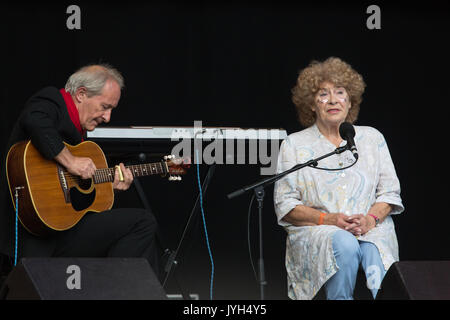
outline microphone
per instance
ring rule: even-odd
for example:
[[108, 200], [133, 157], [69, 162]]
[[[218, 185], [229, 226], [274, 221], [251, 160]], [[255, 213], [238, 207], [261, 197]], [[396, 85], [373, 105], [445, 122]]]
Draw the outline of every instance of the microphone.
[[353, 125], [347, 122], [343, 122], [340, 126], [339, 129], [339, 133], [342, 139], [346, 140], [347, 142], [347, 149], [351, 151], [356, 160], [357, 158], [358, 160], [358, 155], [356, 146], [354, 141], [355, 131]]

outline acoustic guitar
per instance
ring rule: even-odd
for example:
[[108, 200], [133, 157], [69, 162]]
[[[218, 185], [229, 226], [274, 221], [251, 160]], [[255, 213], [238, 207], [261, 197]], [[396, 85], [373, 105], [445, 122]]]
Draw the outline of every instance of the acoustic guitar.
[[[100, 212], [113, 208], [114, 194], [112, 183], [114, 179], [115, 168], [109, 168], [104, 154], [100, 147], [92, 141], [86, 141], [74, 146], [65, 143], [65, 145], [74, 156], [91, 158], [97, 169], [92, 179], [82, 179], [69, 173], [66, 169], [53, 160], [45, 159], [30, 141], [22, 141], [12, 146], [8, 152], [6, 166], [8, 183], [14, 207], [16, 210], [16, 194], [18, 198], [18, 217], [22, 225], [31, 233], [37, 236], [45, 236], [55, 231], [68, 230], [78, 223], [87, 211]], [[160, 162], [127, 166], [135, 177], [154, 175], [168, 176], [170, 180], [181, 180], [180, 175], [185, 174], [190, 165], [189, 159], [176, 159], [169, 156]]]

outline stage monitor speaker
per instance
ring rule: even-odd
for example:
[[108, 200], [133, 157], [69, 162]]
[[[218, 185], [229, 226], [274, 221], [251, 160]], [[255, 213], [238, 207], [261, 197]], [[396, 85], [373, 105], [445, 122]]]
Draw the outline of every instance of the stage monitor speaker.
[[7, 277], [1, 291], [3, 298], [13, 300], [17, 299], [58, 300], [161, 300], [166, 299], [166, 295], [160, 283], [146, 259], [142, 258], [23, 258]]
[[445, 300], [450, 299], [450, 261], [404, 261], [394, 263], [387, 272], [383, 280], [379, 291], [375, 300]]

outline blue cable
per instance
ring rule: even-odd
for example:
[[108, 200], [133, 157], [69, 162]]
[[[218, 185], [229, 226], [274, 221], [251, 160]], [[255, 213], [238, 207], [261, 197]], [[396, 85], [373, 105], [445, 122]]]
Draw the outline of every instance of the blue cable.
[[200, 192], [200, 207], [201, 209], [204, 228], [209, 256], [210, 256], [211, 266], [211, 270], [210, 291], [210, 300], [213, 300], [213, 288], [214, 268], [214, 264], [210, 246], [209, 241], [206, 224], [204, 211], [203, 206], [202, 190], [201, 186], [199, 170], [199, 163], [198, 158], [199, 160], [198, 154], [198, 150], [196, 150], [196, 154], [197, 162], [196, 160], [197, 166], [197, 176], [198, 184]]
[[14, 262], [14, 266], [16, 266], [17, 262], [18, 241], [18, 202], [17, 189], [16, 192], [16, 209], [15, 226], [15, 249]]

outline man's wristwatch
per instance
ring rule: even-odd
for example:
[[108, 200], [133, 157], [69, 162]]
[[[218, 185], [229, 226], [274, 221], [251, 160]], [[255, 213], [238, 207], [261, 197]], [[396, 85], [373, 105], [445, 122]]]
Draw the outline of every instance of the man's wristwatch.
[[367, 214], [370, 216], [373, 218], [374, 218], [375, 222], [375, 227], [377, 227], [379, 225], [380, 221], [380, 220], [376, 215], [372, 214]]

